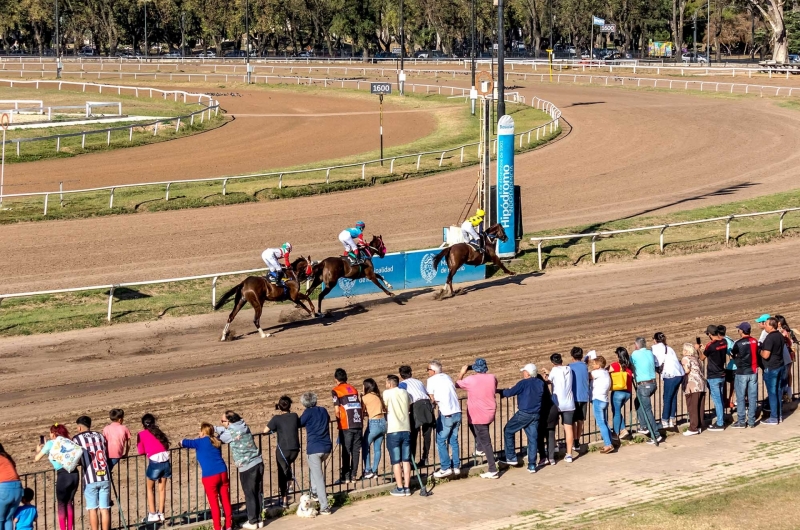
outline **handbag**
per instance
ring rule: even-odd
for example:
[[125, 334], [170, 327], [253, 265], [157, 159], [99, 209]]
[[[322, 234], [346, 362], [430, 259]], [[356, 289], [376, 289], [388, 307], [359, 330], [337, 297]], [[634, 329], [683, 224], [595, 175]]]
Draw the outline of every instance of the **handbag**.
[[53, 445], [48, 455], [49, 459], [61, 465], [63, 469], [70, 473], [74, 471], [78, 465], [83, 455], [83, 449], [72, 441], [64, 437], [58, 436], [53, 441]]
[[629, 374], [624, 370], [620, 371], [616, 371], [611, 373], [612, 386], [611, 391], [628, 391], [628, 382]]

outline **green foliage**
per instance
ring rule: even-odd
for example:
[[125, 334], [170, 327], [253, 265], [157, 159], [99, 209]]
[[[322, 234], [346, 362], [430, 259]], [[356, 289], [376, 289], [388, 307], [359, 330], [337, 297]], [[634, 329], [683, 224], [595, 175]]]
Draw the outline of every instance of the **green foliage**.
[[789, 11], [785, 13], [785, 22], [787, 27], [787, 31], [789, 43], [789, 49], [790, 53], [796, 54], [800, 53], [800, 11]]

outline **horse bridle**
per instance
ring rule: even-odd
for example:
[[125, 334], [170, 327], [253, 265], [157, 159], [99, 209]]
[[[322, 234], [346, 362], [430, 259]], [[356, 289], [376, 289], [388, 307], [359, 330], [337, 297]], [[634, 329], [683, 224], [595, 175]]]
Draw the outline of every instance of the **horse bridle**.
[[[374, 251], [375, 251], [375, 253], [379, 255], [381, 254], [381, 249], [379, 248], [375, 248], [371, 244], [367, 245], [367, 249], [368, 248]], [[384, 251], [384, 256], [385, 254], [385, 245], [383, 242], [382, 238], [379, 238], [380, 241]]]

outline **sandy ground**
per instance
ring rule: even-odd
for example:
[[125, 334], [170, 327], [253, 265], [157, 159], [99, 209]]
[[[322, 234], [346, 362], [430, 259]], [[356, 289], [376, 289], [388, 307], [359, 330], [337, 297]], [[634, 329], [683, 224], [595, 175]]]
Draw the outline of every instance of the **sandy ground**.
[[[564, 113], [566, 135], [542, 149], [516, 158], [516, 179], [523, 188], [523, 215], [527, 231], [717, 204], [798, 187], [795, 170], [800, 155], [800, 112], [777, 106], [773, 100], [756, 98], [734, 99], [610, 88], [531, 83], [518, 89], [530, 99], [534, 94], [553, 101]], [[425, 178], [345, 193], [265, 203], [43, 223], [32, 223], [4, 226], [0, 233], [0, 292], [10, 292], [172, 277], [260, 267], [259, 252], [275, 241], [291, 240], [297, 252], [317, 258], [339, 251], [336, 233], [359, 218], [366, 220], [368, 233], [382, 234], [390, 251], [440, 244], [440, 227], [455, 223], [477, 179], [477, 169], [471, 168]], [[226, 167], [237, 162], [215, 151], [196, 156]], [[187, 140], [187, 145], [202, 144], [214, 135], [225, 135], [225, 128]], [[186, 156], [168, 160], [170, 167], [185, 174]], [[260, 113], [264, 109], [251, 107], [247, 98], [236, 98], [248, 107], [235, 112]], [[142, 149], [162, 149], [178, 155], [177, 142]], [[128, 159], [119, 171], [136, 172]], [[130, 157], [135, 151], [126, 149], [113, 156]], [[254, 117], [232, 123], [253, 123]], [[76, 166], [89, 158], [74, 159]]]
[[[110, 407], [124, 407], [132, 425], [145, 410], [159, 414], [163, 428], [173, 437], [193, 433], [198, 421], [213, 419], [226, 408], [235, 408], [256, 427], [271, 418], [274, 401], [283, 393], [296, 397], [306, 390], [317, 391], [325, 404], [335, 367], [347, 368], [352, 382], [396, 372], [399, 364], [410, 364], [422, 378], [425, 362], [439, 357], [451, 375], [478, 356], [484, 357], [504, 387], [519, 378], [519, 367], [532, 360], [541, 361], [555, 351], [564, 352], [576, 344], [612, 357], [617, 345], [631, 346], [634, 336], [663, 331], [675, 348], [701, 334], [708, 323], [725, 323], [729, 327], [765, 312], [783, 312], [791, 322], [800, 317], [796, 288], [800, 273], [795, 263], [800, 241], [788, 241], [699, 255], [551, 271], [544, 274], [489, 280], [465, 289], [465, 294], [437, 302], [431, 290], [411, 291], [395, 299], [363, 297], [356, 300], [360, 305], [334, 311], [332, 318], [305, 320], [269, 328], [278, 334], [265, 340], [253, 335], [249, 309], [234, 324], [236, 341], [221, 343], [217, 340], [226, 316], [222, 313], [38, 336], [0, 339], [0, 440], [26, 471], [32, 467], [24, 456], [33, 450], [37, 435], [53, 421], [69, 423], [84, 412], [102, 420]], [[272, 327], [287, 308], [272, 306], [262, 318], [262, 323]]]
[[[288, 91], [234, 91], [242, 96], [221, 95], [217, 97], [222, 107], [234, 119], [223, 126], [201, 134], [137, 148], [86, 154], [78, 157], [17, 164], [7, 167], [5, 193], [58, 190], [60, 180], [64, 182], [64, 189], [79, 189], [120, 184], [233, 175], [287, 167], [352, 155], [377, 149], [379, 122], [377, 101], [371, 106], [362, 99], [322, 95], [304, 96]], [[388, 104], [384, 107], [390, 114], [384, 125], [384, 146], [401, 145], [430, 134], [436, 127], [436, 120], [427, 109], [408, 109]]]

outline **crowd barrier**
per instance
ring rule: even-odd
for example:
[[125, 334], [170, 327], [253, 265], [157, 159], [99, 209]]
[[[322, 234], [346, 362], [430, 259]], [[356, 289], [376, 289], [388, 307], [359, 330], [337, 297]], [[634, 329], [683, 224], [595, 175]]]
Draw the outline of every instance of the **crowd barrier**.
[[[209, 506], [201, 483], [201, 473], [194, 454], [186, 449], [172, 448], [171, 453], [173, 479], [168, 482], [165, 515], [167, 527], [210, 520]], [[140, 455], [123, 458], [111, 474], [115, 494], [111, 528], [115, 530], [144, 527], [155, 530], [155, 526], [142, 523], [147, 514], [145, 481], [146, 457]], [[38, 530], [55, 530], [57, 526], [55, 495], [55, 471], [50, 469], [21, 475], [23, 486], [35, 490], [34, 502], [39, 512]], [[326, 465], [325, 474], [328, 495], [341, 494], [353, 489], [363, 489], [391, 483], [393, 478], [384, 442], [378, 476], [369, 480], [360, 479], [355, 486], [336, 484], [341, 466], [341, 445], [336, 442], [336, 425], [331, 422], [331, 434], [334, 450]], [[263, 493], [265, 506], [276, 505], [280, 500], [277, 481], [278, 454], [274, 435], [255, 434], [255, 440], [262, 452], [265, 468]], [[470, 467], [485, 464], [485, 457], [475, 456], [475, 437], [467, 426], [466, 399], [461, 398], [462, 420], [458, 434], [462, 476]], [[497, 456], [502, 456], [505, 449], [503, 428], [516, 411], [516, 398], [498, 398], [495, 419], [490, 428], [493, 447]], [[310, 487], [305, 450], [305, 432], [300, 430], [301, 453], [292, 467], [297, 483], [290, 493], [294, 503]], [[238, 472], [232, 463], [229, 447], [223, 445], [223, 456], [228, 464], [235, 517], [244, 515], [244, 498]], [[602, 441], [589, 405], [581, 444], [593, 444]], [[81, 487], [75, 499], [76, 530], [88, 530], [89, 523]], [[631, 398], [624, 407], [623, 414], [625, 427], [633, 433], [639, 425]], [[429, 461], [419, 471], [427, 477], [438, 467], [439, 457], [434, 436]], [[659, 389], [653, 397], [655, 419], [660, 420], [663, 395], [659, 380]], [[527, 442], [521, 430], [514, 437], [514, 451], [524, 455]], [[678, 421], [688, 420], [684, 396], [678, 391]], [[619, 459], [626, 459], [626, 449], [623, 445], [607, 465], [619, 465]], [[709, 396], [706, 392], [705, 401], [706, 421], [715, 412]], [[800, 374], [799, 363], [791, 366], [796, 389]], [[759, 377], [759, 403], [763, 406], [766, 396], [763, 384]], [[564, 445], [563, 429], [559, 426], [556, 435], [557, 443]], [[177, 447], [180, 437], [168, 431], [172, 446]], [[263, 425], [250, 422], [250, 428], [256, 433], [261, 433]], [[130, 429], [135, 432], [140, 429], [129, 416]], [[612, 408], [609, 404], [608, 423], [613, 424]], [[98, 428], [105, 423], [99, 418], [94, 418]], [[582, 466], [580, 458], [569, 466]], [[727, 434], [704, 434], [700, 436], [723, 436]], [[319, 395], [319, 403], [325, 402], [325, 396]], [[220, 404], [220, 412], [226, 408], [223, 400]], [[421, 436], [416, 442], [419, 449], [422, 445]], [[205, 418], [195, 418], [199, 421], [211, 419], [211, 415]], [[359, 464], [359, 477], [364, 466]], [[186, 435], [197, 436], [194, 430]], [[490, 371], [494, 366], [488, 358]], [[532, 476], [524, 480], [537, 480]]]

